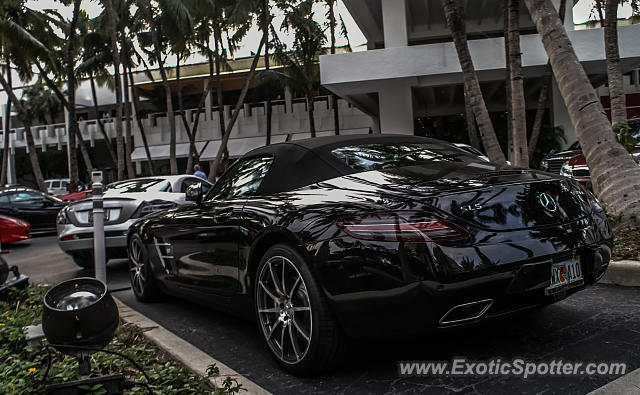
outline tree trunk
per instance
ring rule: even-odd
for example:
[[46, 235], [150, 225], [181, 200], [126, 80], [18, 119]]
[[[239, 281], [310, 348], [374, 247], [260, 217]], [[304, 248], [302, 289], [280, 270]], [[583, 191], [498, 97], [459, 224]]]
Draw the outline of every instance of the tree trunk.
[[510, 0], [503, 0], [503, 29], [505, 58], [505, 86], [506, 98], [505, 96], [506, 108], [507, 146], [507, 159], [514, 164], [513, 125], [512, 91], [510, 82], [511, 78], [510, 45], [509, 28], [509, 6]]
[[[262, 7], [262, 25], [263, 37], [265, 41], [264, 46], [264, 58], [265, 70], [270, 70], [269, 51], [269, 27], [271, 23], [270, 19], [269, 2], [268, 0], [263, 0]], [[270, 145], [271, 141], [272, 129], [272, 108], [271, 101], [268, 99], [266, 102], [266, 145]]]
[[612, 125], [620, 125], [627, 124], [627, 118], [625, 97], [618, 42], [617, 21], [617, 11], [619, 0], [606, 0], [604, 33], [605, 37], [605, 47], [609, 94], [610, 98], [611, 120]]
[[100, 118], [99, 107], [96, 89], [95, 84], [95, 80], [92, 72], [89, 77], [90, 79], [91, 91], [93, 103], [94, 114], [97, 124], [102, 135], [108, 150], [113, 166], [117, 166], [117, 157], [110, 139], [106, 131], [103, 123]]
[[117, 176], [118, 180], [124, 180], [125, 165], [123, 137], [122, 94], [122, 82], [120, 76], [120, 52], [118, 48], [117, 24], [115, 11], [112, 0], [106, 0], [106, 9], [108, 16], [109, 31], [113, 60], [115, 84], [116, 108], [116, 117], [115, 121], [116, 137], [117, 165]]
[[134, 166], [131, 158], [133, 142], [132, 136], [131, 111], [131, 106], [129, 90], [129, 84], [126, 72], [126, 65], [123, 69], [124, 76], [123, 81], [124, 103], [125, 131], [125, 161], [127, 169], [127, 175], [130, 180], [136, 177]]
[[505, 163], [506, 159], [499, 144], [486, 106], [468, 47], [465, 26], [464, 17], [455, 0], [442, 0], [444, 10], [448, 26], [450, 28], [462, 70], [464, 78], [465, 89], [469, 90], [471, 105], [478, 125], [481, 138], [487, 155], [492, 162]]
[[134, 86], [134, 80], [132, 71], [130, 66], [128, 70], [129, 82], [132, 88], [131, 92], [133, 97], [134, 111], [136, 115], [136, 119], [139, 129], [145, 150], [147, 158], [148, 170], [153, 177], [154, 173], [153, 164], [147, 139], [143, 124], [140, 115], [140, 105], [139, 98]]
[[[334, 8], [335, 4], [335, 0], [327, 0], [327, 4], [329, 8], [330, 42], [330, 53], [335, 55], [336, 49], [336, 37], [335, 33], [336, 25], [335, 10]], [[339, 135], [340, 133], [339, 119], [338, 96], [333, 94], [329, 97], [332, 102], [334, 123], [334, 127], [335, 135]]]
[[[7, 184], [9, 174], [8, 161], [9, 163], [10, 140], [11, 99], [8, 95], [7, 99], [5, 116], [3, 120], [4, 122], [3, 139], [3, 143], [2, 166], [0, 178], [0, 188]], [[12, 87], [12, 78], [11, 73], [10, 62], [7, 58], [7, 68], [6, 66], [7, 74], [7, 85]]]
[[178, 102], [178, 109], [184, 128], [189, 140], [189, 152], [188, 156], [186, 169], [185, 173], [189, 173], [193, 167], [194, 160], [197, 153], [195, 145], [195, 140], [192, 135], [191, 126], [190, 126], [186, 116], [186, 112], [184, 111], [182, 90], [180, 76], [180, 60], [178, 56], [176, 67], [176, 79]]
[[609, 210], [620, 219], [620, 226], [629, 226], [637, 228], [640, 224], [640, 170], [631, 156], [617, 141], [599, 99], [575, 53], [561, 21], [553, 5], [550, 0], [524, 0], [539, 33], [548, 56], [559, 88], [590, 170], [594, 189], [599, 198], [608, 204]]
[[239, 97], [234, 108], [234, 110], [224, 133], [221, 144], [217, 153], [213, 168], [209, 171], [213, 174], [216, 174], [221, 163], [223, 154], [227, 149], [227, 144], [233, 127], [239, 115], [240, 110], [242, 107], [251, 82], [255, 74], [255, 70], [257, 66], [261, 51], [265, 41], [264, 35], [255, 54], [251, 65], [249, 73], [246, 78], [245, 83], [242, 89]]
[[470, 145], [475, 148], [480, 150], [480, 142], [478, 136], [476, 124], [470, 102], [470, 98], [468, 93], [465, 89], [464, 95], [465, 103], [465, 115], [467, 127], [468, 136]]
[[[218, 109], [219, 121], [219, 129], [221, 133], [221, 140], [224, 137], [226, 128], [225, 123], [222, 84], [221, 71], [220, 67], [219, 38], [214, 32], [215, 59], [216, 75], [216, 105]], [[219, 167], [218, 162], [219, 160], [218, 156], [213, 160], [209, 161], [210, 170], [208, 178], [213, 183], [218, 175]]]
[[[552, 73], [550, 64], [548, 60], [545, 69], [545, 74], [544, 81], [539, 94], [534, 122], [532, 129], [528, 146], [529, 150], [529, 154], [530, 158], [534, 154], [540, 134], [545, 111], [548, 99], [548, 94], [552, 81]], [[558, 12], [562, 23], [564, 23], [564, 19], [566, 11], [566, 0], [561, 0]]]
[[514, 158], [514, 165], [527, 168], [529, 167], [529, 157], [527, 143], [526, 106], [524, 94], [523, 76], [521, 68], [520, 34], [519, 29], [520, 0], [509, 0], [509, 47], [510, 79], [512, 98], [511, 97], [512, 110]]
[[551, 74], [547, 77], [543, 77], [544, 81], [542, 86], [541, 86], [537, 104], [535, 117], [528, 145], [529, 152], [529, 156], [533, 155], [535, 151], [540, 134], [545, 112], [548, 96], [548, 92], [551, 82]]
[[316, 131], [314, 115], [314, 106], [313, 93], [307, 93], [305, 96], [307, 107], [309, 126], [309, 131], [312, 139], [316, 137]]
[[73, 191], [76, 191], [79, 181], [78, 166], [76, 150], [76, 136], [78, 128], [78, 123], [76, 115], [75, 94], [76, 89], [75, 72], [74, 68], [75, 64], [75, 45], [76, 29], [82, 0], [74, 0], [73, 5], [73, 12], [71, 21], [69, 27], [66, 65], [68, 92], [67, 91], [69, 105], [68, 110], [69, 126], [68, 135], [70, 184]]
[[[36, 149], [31, 129], [30, 120], [25, 116], [23, 120], [23, 123], [26, 135], [27, 145], [29, 152], [29, 156], [36, 183], [41, 192], [47, 193], [47, 190], [39, 163]], [[26, 113], [15, 93], [2, 74], [0, 74], [0, 83], [18, 112], [25, 115]]]
[[157, 33], [153, 27], [152, 29], [152, 34], [154, 37], [155, 48], [154, 52], [158, 62], [160, 72], [165, 93], [168, 120], [170, 131], [170, 172], [173, 176], [178, 174], [178, 170], [176, 152], [176, 132], [175, 117], [172, 99], [172, 92], [166, 73], [160, 52], [161, 47]]

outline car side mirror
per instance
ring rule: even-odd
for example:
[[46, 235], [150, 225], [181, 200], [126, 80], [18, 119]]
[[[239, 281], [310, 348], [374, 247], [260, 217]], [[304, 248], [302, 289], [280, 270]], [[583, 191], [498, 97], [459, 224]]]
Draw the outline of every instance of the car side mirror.
[[190, 201], [200, 204], [203, 198], [202, 186], [201, 183], [197, 183], [187, 187], [187, 189], [185, 193], [185, 200]]

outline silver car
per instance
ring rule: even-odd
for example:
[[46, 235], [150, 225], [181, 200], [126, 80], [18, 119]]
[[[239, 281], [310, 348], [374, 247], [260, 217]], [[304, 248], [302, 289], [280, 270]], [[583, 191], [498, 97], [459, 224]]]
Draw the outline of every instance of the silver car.
[[[130, 226], [140, 218], [155, 212], [188, 203], [185, 199], [185, 192], [189, 186], [200, 183], [205, 193], [212, 187], [208, 181], [189, 175], [179, 176], [164, 176], [140, 178], [109, 184], [104, 192], [105, 232], [105, 242], [107, 259], [126, 257], [126, 237]], [[58, 214], [57, 221], [58, 242], [61, 249], [72, 257], [76, 264], [85, 268], [93, 268], [93, 235], [92, 200], [88, 199], [70, 204]]]

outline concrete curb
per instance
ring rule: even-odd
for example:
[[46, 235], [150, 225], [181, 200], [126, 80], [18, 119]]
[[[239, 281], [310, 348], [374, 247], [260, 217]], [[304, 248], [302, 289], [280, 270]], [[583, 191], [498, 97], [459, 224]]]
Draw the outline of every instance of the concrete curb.
[[206, 377], [206, 370], [208, 366], [215, 364], [219, 368], [220, 376], [209, 379], [216, 387], [220, 387], [224, 379], [228, 376], [235, 378], [245, 391], [241, 394], [262, 395], [271, 394], [255, 383], [235, 371], [223, 363], [213, 358], [196, 347], [179, 337], [145, 316], [132, 309], [115, 297], [114, 298], [119, 310], [120, 318], [126, 322], [133, 324], [141, 328], [145, 336], [158, 347], [165, 351], [173, 358], [181, 363], [191, 371], [202, 376]]
[[601, 283], [625, 286], [640, 286], [640, 261], [623, 260], [621, 261], [617, 261], [611, 262], [604, 276], [599, 282]]
[[640, 369], [637, 369], [599, 388], [588, 394], [589, 395], [625, 395], [640, 394]]

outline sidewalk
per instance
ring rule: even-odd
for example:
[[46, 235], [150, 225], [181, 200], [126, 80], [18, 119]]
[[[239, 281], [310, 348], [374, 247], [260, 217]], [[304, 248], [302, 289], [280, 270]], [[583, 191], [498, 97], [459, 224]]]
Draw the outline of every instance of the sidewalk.
[[640, 287], [640, 261], [622, 260], [611, 262], [605, 274], [599, 283], [610, 284], [624, 286], [631, 286]]

